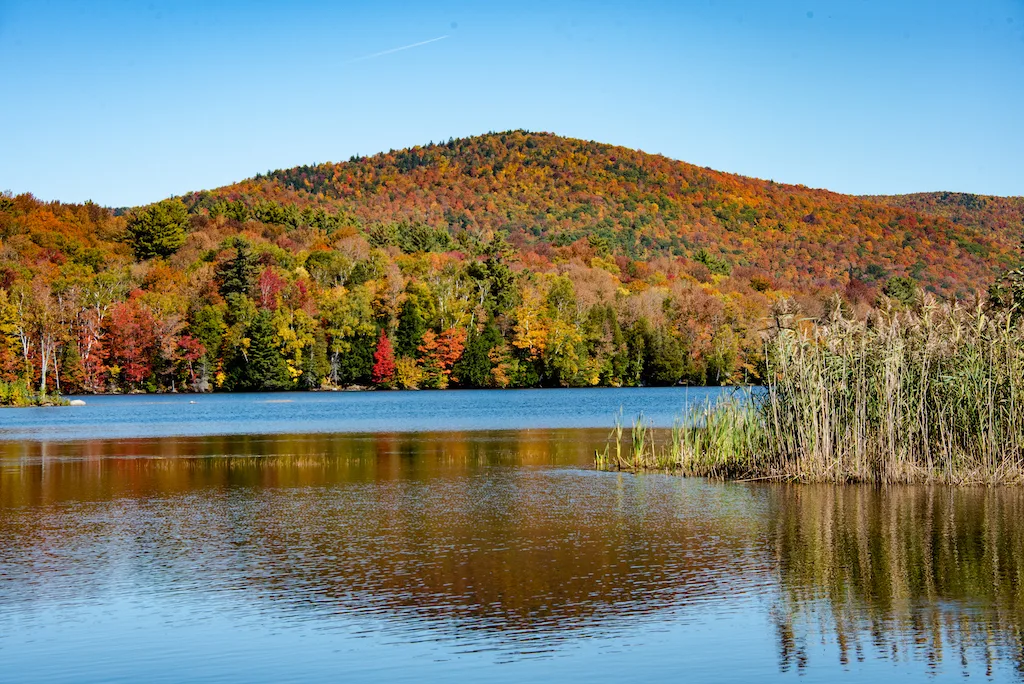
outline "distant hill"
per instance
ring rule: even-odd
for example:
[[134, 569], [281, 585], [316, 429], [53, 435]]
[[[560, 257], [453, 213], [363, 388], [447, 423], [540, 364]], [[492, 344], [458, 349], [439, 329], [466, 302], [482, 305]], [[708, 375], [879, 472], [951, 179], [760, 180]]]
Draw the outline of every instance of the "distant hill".
[[1001, 272], [1020, 263], [1024, 200], [944, 193], [887, 197], [857, 197], [732, 175], [629, 149], [515, 130], [279, 172], [133, 209], [65, 204], [0, 193], [0, 404], [41, 402], [26, 390], [89, 392], [319, 389], [358, 386], [425, 388], [718, 384], [756, 380], [762, 370], [763, 337], [781, 307], [810, 319], [829, 316], [838, 305], [861, 317], [876, 307], [914, 307], [923, 288], [944, 297], [968, 297], [986, 290]]
[[190, 197], [193, 209], [211, 206], [216, 200], [266, 201], [344, 212], [364, 224], [399, 221], [479, 235], [505, 230], [514, 246], [543, 253], [585, 238], [608, 245], [613, 253], [643, 260], [658, 256], [706, 256], [734, 267], [749, 267], [793, 288], [843, 288], [853, 279], [876, 282], [895, 275], [911, 275], [927, 288], [943, 295], [967, 294], [1019, 259], [1017, 248], [1024, 234], [1024, 198], [998, 198], [946, 193], [884, 197], [858, 197], [723, 173], [631, 149], [544, 134], [513, 131], [450, 141], [354, 159], [278, 171]]

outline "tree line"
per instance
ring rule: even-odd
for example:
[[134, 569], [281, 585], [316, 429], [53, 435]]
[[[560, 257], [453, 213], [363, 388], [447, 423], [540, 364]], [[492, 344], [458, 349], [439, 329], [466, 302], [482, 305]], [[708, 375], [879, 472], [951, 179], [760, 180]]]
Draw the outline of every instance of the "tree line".
[[[237, 192], [237, 188], [172, 199], [129, 210], [39, 201], [30, 195], [0, 195], [0, 403], [18, 403], [33, 393], [70, 393], [324, 389], [343, 387], [450, 388], [624, 386], [758, 382], [762, 370], [763, 336], [781, 302], [810, 320], [842, 306], [850, 315], [863, 314], [880, 301], [908, 307], [921, 295], [922, 283], [906, 268], [890, 270], [876, 263], [849, 269], [842, 281], [786, 277], [799, 253], [786, 253], [787, 264], [775, 271], [709, 245], [638, 253], [633, 229], [564, 232], [553, 236], [539, 229], [532, 240], [451, 208], [446, 223], [428, 223], [400, 210], [390, 218], [373, 218], [356, 204], [330, 203], [325, 195]], [[405, 174], [421, 171], [443, 156], [434, 148], [391, 156]], [[623, 157], [605, 172], [641, 184], [654, 172], [634, 163], [626, 174]], [[1012, 297], [1019, 279], [994, 288], [994, 299]], [[753, 221], [749, 210], [736, 206], [724, 220]], [[808, 215], [808, 231], [817, 232], [832, 219]], [[548, 139], [524, 138], [523, 149], [544, 149]], [[964, 289], [966, 275], [949, 272], [952, 289]], [[484, 146], [480, 160], [494, 159]]]

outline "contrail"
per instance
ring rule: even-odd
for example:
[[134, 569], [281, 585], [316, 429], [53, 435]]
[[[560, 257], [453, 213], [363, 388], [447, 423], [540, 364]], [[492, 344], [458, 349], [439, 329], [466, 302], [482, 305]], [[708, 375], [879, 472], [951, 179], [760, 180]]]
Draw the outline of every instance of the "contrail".
[[444, 35], [439, 37], [438, 37], [408, 45], [395, 48], [349, 60], [347, 63], [353, 63], [367, 60], [410, 49], [439, 41], [443, 40], [449, 37], [449, 35]]

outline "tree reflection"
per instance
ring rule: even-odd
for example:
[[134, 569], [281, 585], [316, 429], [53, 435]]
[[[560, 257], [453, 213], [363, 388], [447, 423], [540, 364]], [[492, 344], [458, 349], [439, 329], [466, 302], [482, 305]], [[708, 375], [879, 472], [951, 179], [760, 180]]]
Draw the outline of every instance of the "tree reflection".
[[427, 628], [434, 636], [501, 643], [510, 648], [549, 648], [580, 635], [628, 628], [715, 598], [727, 600], [768, 581], [764, 558], [750, 553], [751, 490], [741, 485], [723, 486], [664, 476], [640, 477], [590, 471], [593, 449], [604, 442], [606, 431], [545, 430], [464, 434], [309, 435], [83, 442], [39, 447], [36, 453], [6, 453], [0, 473], [0, 560], [13, 569], [12, 582], [0, 590], [0, 603], [14, 604], [42, 594], [70, 597], [110, 590], [102, 567], [118, 565], [159, 594], [202, 583], [208, 593], [240, 591], [253, 611], [292, 616], [306, 613], [326, 620], [359, 616], [401, 633]]
[[704, 609], [751, 612], [751, 631], [759, 631], [765, 603], [746, 600], [768, 598], [774, 631], [759, 634], [776, 642], [782, 671], [803, 671], [833, 648], [841, 666], [880, 659], [923, 664], [926, 670], [995, 671], [1022, 664], [1024, 610], [1024, 492], [1016, 489], [889, 488], [711, 483], [672, 476], [599, 473], [589, 469], [594, 448], [604, 445], [605, 431], [543, 430], [468, 433], [244, 436], [44, 443], [0, 443], [0, 614], [18, 615], [52, 601], [90, 601], [137, 589], [170, 600], [199, 593], [265, 620], [315, 620], [326, 627], [354, 620], [405, 639], [455, 639], [461, 647], [536, 651], [593, 635], [642, 634], [645, 626], [700, 619]]
[[998, 661], [1012, 662], [1023, 673], [1021, 626], [1024, 622], [1024, 492], [1013, 488], [904, 487], [883, 489], [855, 486], [798, 486], [778, 488], [773, 544], [782, 580], [781, 602], [774, 612], [778, 636], [782, 670], [807, 666], [807, 643], [822, 635], [834, 639], [842, 665], [872, 657], [899, 661], [920, 660], [930, 669], [983, 667], [990, 676]]

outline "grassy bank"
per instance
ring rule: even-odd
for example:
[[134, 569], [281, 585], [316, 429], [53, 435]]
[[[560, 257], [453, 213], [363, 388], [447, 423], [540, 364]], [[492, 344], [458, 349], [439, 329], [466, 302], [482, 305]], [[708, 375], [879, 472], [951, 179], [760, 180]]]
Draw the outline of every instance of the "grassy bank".
[[14, 382], [10, 383], [0, 381], [0, 407], [60, 406], [69, 402], [58, 395], [41, 394], [33, 391], [23, 383]]
[[825, 323], [813, 324], [784, 318], [766, 344], [765, 389], [695, 409], [659, 440], [642, 419], [633, 424], [625, 451], [621, 426], [613, 435], [619, 442], [597, 456], [598, 467], [614, 469], [666, 469], [694, 475], [743, 479], [757, 478], [808, 481], [894, 483], [933, 481], [953, 483], [1024, 483], [1024, 330], [1011, 316], [927, 302], [915, 311], [881, 311], [862, 321], [836, 314]]

